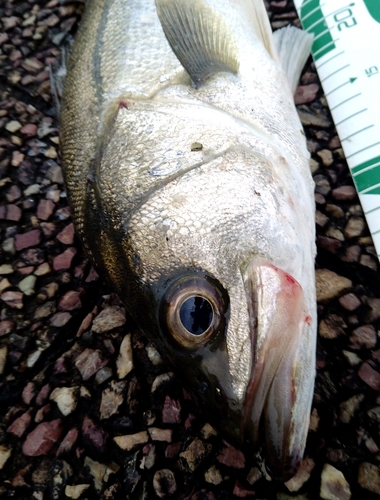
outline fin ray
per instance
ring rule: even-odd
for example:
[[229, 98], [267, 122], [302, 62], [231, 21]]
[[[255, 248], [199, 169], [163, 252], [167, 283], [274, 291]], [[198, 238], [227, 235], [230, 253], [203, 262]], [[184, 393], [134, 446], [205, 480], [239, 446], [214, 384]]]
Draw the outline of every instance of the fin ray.
[[293, 26], [287, 26], [282, 28], [274, 33], [274, 41], [280, 61], [288, 79], [293, 94], [295, 93], [300, 76], [307, 59], [309, 57], [314, 36]]
[[268, 53], [276, 60], [278, 59], [276, 49], [273, 38], [273, 34], [266, 9], [263, 0], [243, 0], [241, 3], [243, 4], [253, 28], [257, 35], [261, 40]]
[[187, 70], [195, 84], [198, 85], [214, 74], [221, 71], [229, 71], [235, 74], [238, 70], [237, 49], [233, 34], [221, 16], [201, 0], [185, 2], [178, 0], [156, 0], [157, 12], [164, 32], [173, 51], [183, 66]]

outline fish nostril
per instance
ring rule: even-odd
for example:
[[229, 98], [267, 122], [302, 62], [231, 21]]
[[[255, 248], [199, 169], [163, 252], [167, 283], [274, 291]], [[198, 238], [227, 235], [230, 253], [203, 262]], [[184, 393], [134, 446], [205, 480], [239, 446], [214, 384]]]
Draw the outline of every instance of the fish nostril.
[[206, 394], [209, 390], [209, 384], [207, 382], [203, 381], [199, 383], [199, 392], [202, 394]]
[[180, 308], [180, 319], [184, 327], [193, 335], [201, 335], [208, 329], [212, 322], [213, 318], [213, 310], [212, 306], [208, 300], [199, 296], [192, 296], [184, 301]]

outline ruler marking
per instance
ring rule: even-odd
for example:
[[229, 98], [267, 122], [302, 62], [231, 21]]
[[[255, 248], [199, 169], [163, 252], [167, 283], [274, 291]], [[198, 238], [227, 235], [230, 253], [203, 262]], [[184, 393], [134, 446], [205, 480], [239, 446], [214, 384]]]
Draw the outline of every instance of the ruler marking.
[[380, 145], [380, 141], [379, 141], [358, 151], [347, 156], [346, 155], [346, 159], [350, 158], [369, 149], [378, 145]]
[[[312, 50], [315, 65], [339, 133], [350, 171], [363, 206], [363, 211], [371, 225], [371, 232], [376, 248], [376, 253], [380, 261], [380, 125], [376, 102], [371, 93], [373, 79], [364, 78], [378, 71], [380, 60], [368, 60], [367, 56], [380, 35], [380, 0], [348, 0], [344, 3], [324, 0], [297, 0], [301, 21], [306, 31], [314, 35]], [[359, 16], [359, 4], [371, 16]], [[357, 80], [351, 88], [347, 83], [352, 83]], [[360, 100], [354, 100], [360, 96]]]
[[318, 70], [323, 66], [331, 61], [337, 57], [343, 54], [344, 54], [345, 51], [342, 51], [337, 54], [336, 54], [327, 60], [320, 64], [321, 65], [316, 66], [317, 70]]
[[354, 167], [352, 167], [352, 170], [355, 174], [363, 169], [366, 169], [367, 167], [371, 167], [375, 165], [380, 164], [380, 156], [376, 156], [378, 157], [371, 158], [371, 159], [361, 163], [362, 164], [359, 164]]
[[365, 108], [353, 114], [344, 119], [339, 122], [336, 123], [336, 127], [337, 127], [346, 121], [358, 115], [359, 114], [368, 110], [368, 108]]
[[314, 0], [307, 0], [302, 4], [301, 8], [303, 8], [309, 4], [310, 3], [316, 1]]
[[[370, 194], [369, 192], [376, 189], [376, 188], [380, 188], [380, 183], [377, 183], [377, 184], [369, 186], [369, 187], [365, 189], [360, 191], [360, 194]], [[380, 233], [380, 230], [379, 231]]]
[[318, 11], [320, 11], [321, 6], [317, 5], [319, 6], [316, 7], [305, 15], [306, 16], [302, 17], [302, 21], [306, 20], [309, 17]]
[[314, 42], [318, 40], [318, 39], [322, 37], [328, 33], [330, 33], [330, 29], [328, 27], [326, 30], [322, 32], [318, 35], [314, 37]]
[[349, 80], [344, 83], [340, 85], [334, 89], [329, 92], [325, 94], [326, 97], [331, 94], [337, 90], [341, 88], [349, 83]]
[[370, 168], [361, 171], [356, 174], [354, 178], [360, 192], [364, 192], [362, 191], [365, 190], [377, 187], [377, 184], [380, 183], [380, 167], [378, 164]]
[[357, 77], [351, 77], [345, 82], [340, 85], [324, 95], [327, 97], [328, 96], [337, 90], [341, 88], [349, 83], [352, 83], [357, 80]]
[[354, 178], [359, 192], [363, 193], [369, 189], [375, 188], [380, 185], [380, 169], [379, 164], [370, 169], [357, 173]]
[[344, 69], [350, 66], [350, 64], [348, 64], [344, 66], [337, 70], [332, 73], [331, 72], [328, 76], [321, 80], [321, 84], [322, 83], [332, 76]]
[[326, 44], [322, 47], [313, 53], [313, 56], [316, 57], [317, 57], [319, 53], [323, 52], [325, 50], [330, 46], [334, 46], [332, 47], [335, 48], [335, 42], [333, 39], [332, 41], [327, 44]]
[[358, 186], [358, 190], [360, 194], [365, 194], [374, 189], [380, 187], [380, 171], [377, 167], [373, 171], [367, 172], [356, 177], [355, 178], [356, 185]]
[[377, 211], [378, 210], [380, 210], [380, 206], [377, 207], [372, 209], [366, 212], [364, 212], [366, 216], [367, 215], [368, 215]]
[[[366, 194], [371, 195], [380, 195], [380, 186], [374, 187], [373, 189], [365, 193]], [[380, 196], [376, 196], [378, 197]]]
[[321, 18], [317, 21], [308, 27], [307, 27], [306, 31], [310, 31], [314, 28], [319, 24], [322, 22], [324, 22], [324, 18], [323, 17]]
[[341, 11], [344, 9], [348, 9], [348, 7], [352, 7], [356, 4], [352, 3], [348, 5], [337, 10], [335, 10], [325, 15], [325, 17], [328, 17]]
[[351, 172], [353, 176], [353, 177], [357, 177], [356, 176], [371, 170], [376, 167], [380, 166], [380, 162], [367, 167], [360, 170], [356, 172], [355, 172], [352, 170]]
[[342, 139], [341, 138], [341, 142], [345, 141], [360, 133], [373, 127], [375, 126], [372, 124], [358, 131], [357, 131]]
[[356, 94], [347, 99], [343, 101], [337, 105], [331, 108], [330, 107], [330, 111], [332, 111], [339, 107], [340, 106], [353, 99], [361, 95], [361, 93], [357, 93], [359, 94]]

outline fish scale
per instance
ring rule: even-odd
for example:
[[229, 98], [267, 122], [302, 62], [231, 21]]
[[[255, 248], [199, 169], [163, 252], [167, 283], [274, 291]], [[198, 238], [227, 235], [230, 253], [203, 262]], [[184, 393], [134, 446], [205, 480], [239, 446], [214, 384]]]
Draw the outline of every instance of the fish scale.
[[[310, 49], [311, 37], [293, 27], [273, 37], [264, 3], [250, 0], [192, 0], [188, 2], [177, 0], [93, 0], [88, 3], [72, 54], [62, 100], [61, 141], [67, 192], [77, 232], [97, 268], [109, 280], [134, 319], [158, 350], [166, 362], [181, 374], [187, 386], [227, 439], [239, 446], [248, 441], [252, 455], [261, 447], [272, 475], [284, 479], [293, 474], [303, 454], [308, 427], [315, 372], [316, 314], [314, 264], [315, 250], [314, 197], [306, 141], [294, 105], [292, 91]], [[205, 321], [193, 321], [197, 311], [212, 311]]]
[[294, 0], [304, 29], [315, 36], [312, 51], [315, 63], [330, 109], [368, 224], [377, 252], [380, 259], [380, 100], [378, 96], [380, 81], [380, 53], [379, 49], [380, 29], [380, 3], [376, 0], [358, 0], [351, 2], [344, 0]]

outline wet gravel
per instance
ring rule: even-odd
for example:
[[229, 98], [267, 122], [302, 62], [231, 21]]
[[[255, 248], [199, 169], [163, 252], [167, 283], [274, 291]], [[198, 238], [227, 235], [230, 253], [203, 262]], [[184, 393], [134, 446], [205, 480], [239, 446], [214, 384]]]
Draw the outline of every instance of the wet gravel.
[[[164, 364], [156, 350], [130, 320], [121, 303], [99, 277], [86, 258], [74, 234], [60, 167], [58, 125], [50, 89], [49, 71], [70, 35], [74, 34], [83, 8], [82, 4], [32, 0], [3, 1], [0, 5], [0, 374], [0, 497], [23, 499], [148, 499], [161, 498], [202, 500], [242, 498], [286, 500], [290, 498], [340, 500], [363, 498], [371, 500], [380, 497], [380, 347], [379, 343], [380, 283], [376, 254], [313, 63], [309, 60], [295, 97], [312, 157], [311, 166], [316, 186], [315, 193], [318, 253], [317, 268], [319, 327], [316, 385], [306, 454], [298, 475], [284, 485], [270, 480], [261, 461], [246, 451], [236, 450], [217, 433], [191, 399], [180, 379]], [[291, 0], [268, 1], [273, 28], [299, 23]]]

